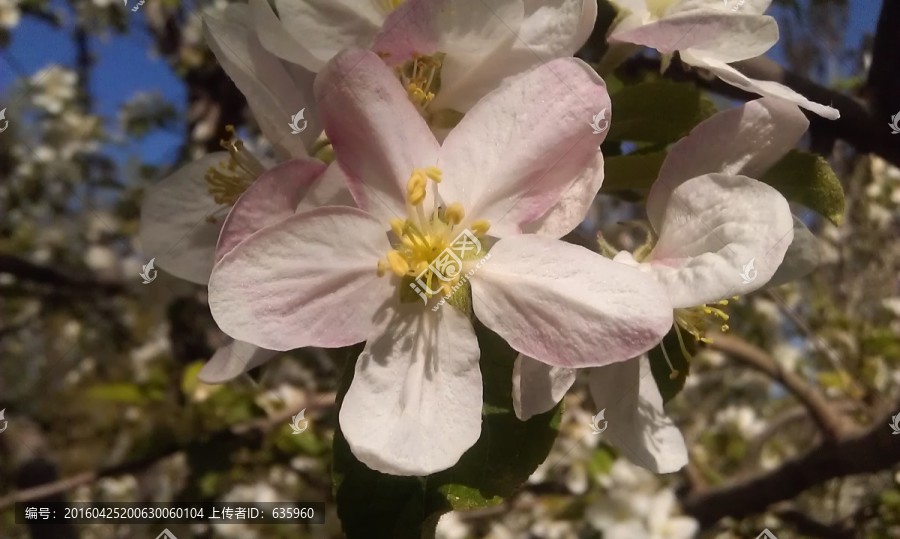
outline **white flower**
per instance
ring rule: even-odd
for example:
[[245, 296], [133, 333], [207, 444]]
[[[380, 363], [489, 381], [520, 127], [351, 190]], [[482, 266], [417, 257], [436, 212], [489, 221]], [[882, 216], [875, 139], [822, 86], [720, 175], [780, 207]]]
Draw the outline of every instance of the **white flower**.
[[[787, 153], [805, 132], [809, 122], [795, 105], [772, 98], [763, 98], [715, 115], [697, 126], [689, 135], [673, 145], [647, 198], [648, 219], [658, 241], [647, 253], [638, 253], [639, 260], [624, 250], [613, 259], [650, 274], [666, 288], [679, 339], [683, 330], [701, 341], [707, 327], [714, 323], [726, 330], [728, 315], [720, 308], [730, 296], [746, 294], [766, 284], [778, 269], [794, 236], [794, 223], [787, 200], [773, 188], [754, 179]], [[605, 409], [609, 427], [604, 434], [628, 459], [659, 473], [675, 472], [688, 462], [682, 434], [664, 412], [662, 398], [651, 372], [647, 356], [589, 370], [589, 386], [597, 409]], [[523, 356], [517, 360], [513, 388], [517, 414], [522, 420], [550, 409], [573, 383], [576, 373], [541, 364]], [[757, 278], [750, 283], [741, 278], [741, 268], [751, 258], [756, 260]]]
[[[325, 127], [359, 208], [325, 207], [299, 214], [254, 233], [224, 255], [214, 268], [209, 285], [211, 310], [220, 328], [232, 337], [278, 351], [307, 346], [340, 347], [367, 341], [340, 409], [340, 426], [355, 456], [372, 469], [400, 475], [426, 475], [452, 466], [480, 436], [482, 399], [479, 347], [469, 318], [452, 304], [434, 311], [438, 296], [489, 253], [490, 259], [470, 277], [472, 309], [481, 322], [519, 351], [551, 364], [575, 367], [625, 359], [648, 349], [670, 326], [672, 313], [663, 300], [665, 293], [652, 278], [579, 247], [544, 236], [521, 234], [528, 227], [559, 231], [557, 237], [576, 226], [583, 214], [548, 221], [544, 219], [567, 190], [592, 200], [596, 193], [585, 186], [595, 184], [598, 139], [583, 118], [610, 104], [602, 79], [577, 59], [556, 59], [482, 99], [440, 145], [384, 61], [370, 51], [354, 50], [339, 54], [317, 77], [316, 94]], [[454, 280], [429, 268], [463, 230], [485, 247], [465, 255]], [[426, 306], [410, 288], [417, 276], [437, 290], [419, 290]]]
[[20, 0], [0, 0], [0, 27], [8, 29], [12, 28], [17, 25], [21, 17], [21, 13], [19, 9]]
[[[597, 0], [412, 0], [313, 0], [307, 1], [277, 0], [278, 20], [265, 0], [250, 0], [263, 46], [283, 58], [315, 72], [341, 50], [348, 48], [369, 48], [383, 57], [388, 64], [401, 70], [405, 84], [424, 112], [435, 113], [446, 111], [466, 112], [484, 95], [508, 79], [552, 59], [572, 56], [585, 42], [593, 28], [597, 13]], [[411, 76], [414, 71], [425, 76]]]
[[762, 55], [778, 41], [778, 27], [774, 18], [763, 15], [772, 0], [745, 0], [737, 10], [720, 0], [612, 0], [625, 14], [609, 34], [610, 42], [631, 43], [653, 48], [664, 54], [671, 54], [677, 51], [682, 61], [689, 65], [708, 70], [728, 84], [756, 94], [785, 99], [828, 119], [837, 119], [840, 115], [836, 109], [809, 100], [787, 87], [776, 82], [753, 79], [746, 76], [728, 64]]

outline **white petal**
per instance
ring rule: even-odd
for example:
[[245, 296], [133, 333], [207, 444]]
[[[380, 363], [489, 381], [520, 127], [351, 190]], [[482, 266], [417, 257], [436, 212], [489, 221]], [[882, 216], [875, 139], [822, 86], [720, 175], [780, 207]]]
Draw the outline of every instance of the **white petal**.
[[742, 176], [710, 174], [688, 180], [673, 191], [666, 208], [659, 232], [659, 240], [645, 261], [656, 277], [667, 288], [672, 307], [683, 308], [717, 301], [735, 295], [744, 295], [767, 283], [781, 263], [793, 237], [793, 222], [788, 203], [777, 190], [759, 181]]
[[523, 235], [501, 239], [489, 253], [490, 257], [471, 278], [474, 312], [483, 323], [502, 337], [517, 351], [556, 367], [581, 367], [602, 365], [634, 357], [656, 345], [672, 324], [672, 309], [667, 300], [665, 290], [650, 276], [636, 269], [609, 260], [582, 247], [535, 235]]
[[268, 0], [249, 0], [249, 4], [252, 14], [257, 36], [263, 46], [271, 53], [285, 60], [303, 67], [310, 72], [315, 72], [325, 64], [312, 55], [302, 44], [302, 35], [290, 32], [274, 12]]
[[778, 40], [778, 29], [776, 21], [771, 17], [751, 14], [722, 12], [711, 10], [682, 13], [674, 16], [667, 16], [661, 20], [629, 29], [617, 28], [610, 36], [610, 41], [633, 43], [656, 49], [663, 54], [671, 54], [677, 51], [691, 51], [724, 62], [732, 62], [760, 56], [770, 49]]
[[675, 424], [665, 415], [662, 398], [652, 374], [647, 356], [643, 355], [632, 360], [589, 370], [589, 387], [597, 411], [606, 409], [604, 416], [609, 425], [602, 435], [632, 462], [656, 473], [673, 473], [687, 464], [687, 452], [683, 437]]
[[709, 70], [723, 81], [738, 88], [761, 95], [775, 97], [787, 100], [826, 119], [838, 119], [840, 115], [839, 111], [832, 107], [813, 102], [788, 87], [776, 82], [753, 79], [747, 77], [731, 66], [701, 52], [695, 54], [683, 51], [680, 58], [686, 63]]
[[235, 247], [216, 264], [209, 283], [209, 303], [212, 314], [221, 330], [233, 338], [273, 350], [288, 350], [306, 346], [339, 347], [361, 342], [369, 334], [373, 313], [389, 294], [391, 289], [388, 279], [376, 277], [376, 263], [390, 248], [384, 228], [371, 216], [355, 208], [325, 207], [291, 217], [257, 232]]
[[219, 348], [212, 357], [203, 367], [197, 376], [200, 381], [209, 384], [221, 384], [232, 380], [273, 358], [278, 352], [267, 350], [245, 342], [233, 340], [226, 345]]
[[[486, 219], [491, 221], [491, 235], [500, 236], [520, 232], [520, 227], [543, 216], [575, 182], [591, 182], [593, 178], [582, 174], [586, 166], [596, 166], [597, 147], [605, 138], [606, 130], [594, 135], [591, 123], [593, 116], [605, 109], [607, 122], [611, 116], [611, 105], [603, 80], [588, 66], [579, 60], [570, 58], [555, 60], [543, 65], [483, 98], [450, 133], [444, 142], [441, 159], [444, 176], [440, 191], [445, 200], [461, 202], [471, 219]], [[575, 186], [576, 192], [582, 191], [582, 186]]]
[[771, 0], [679, 0], [667, 11], [666, 15], [671, 16], [679, 13], [697, 10], [715, 10], [733, 14], [737, 13], [762, 15], [768, 8], [771, 4]]
[[298, 205], [312, 185], [320, 178], [326, 167], [322, 162], [310, 159], [297, 159], [280, 164], [270, 169], [256, 180], [235, 203], [227, 218], [220, 234], [216, 250], [216, 260], [220, 259], [238, 244], [260, 229], [277, 223], [293, 215]]
[[[210, 11], [203, 15], [205, 34], [210, 47], [226, 72], [246, 98], [261, 129], [271, 143], [286, 157], [307, 157], [307, 146], [312, 143], [321, 131], [317, 115], [312, 107], [314, 75], [295, 66], [289, 70], [284, 62], [265, 49], [260, 42], [253, 27], [253, 16], [248, 5], [230, 4], [223, 13]], [[298, 135], [292, 135], [291, 117], [305, 108], [306, 128]]]
[[777, 98], [762, 98], [747, 103], [742, 106], [720, 112], [704, 121], [671, 147], [647, 199], [647, 213], [652, 226], [658, 230], [670, 193], [683, 182], [705, 174], [720, 173], [758, 178], [796, 145], [810, 124], [796, 105]]
[[424, 120], [413, 105], [392, 70], [377, 56], [370, 51], [352, 50], [341, 53], [325, 67], [316, 79], [316, 94], [326, 132], [334, 147], [337, 161], [347, 175], [351, 192], [359, 207], [382, 219], [386, 224], [390, 218], [406, 216], [406, 186], [413, 169], [437, 166], [440, 147]]
[[798, 218], [794, 216], [793, 239], [784, 257], [783, 261], [765, 287], [772, 288], [804, 277], [812, 272], [820, 265], [822, 256], [822, 248], [818, 240]]
[[307, 67], [313, 71], [318, 71], [333, 57], [342, 50], [350, 48], [368, 48], [387, 16], [386, 10], [378, 8], [378, 3], [364, 0], [274, 0], [283, 24], [316, 63]]
[[[215, 246], [228, 206], [217, 204], [209, 193], [204, 176], [209, 168], [228, 158], [228, 153], [218, 152], [203, 157], [186, 165], [149, 189], [142, 203], [140, 227], [142, 250], [147, 257], [156, 259], [155, 265], [178, 277], [199, 284], [206, 284], [213, 266]], [[215, 222], [207, 221], [215, 216]]]
[[356, 365], [353, 381], [342, 402], [339, 417], [341, 429], [357, 459], [375, 470], [390, 474], [423, 476], [452, 467], [477, 440], [481, 433], [482, 383], [479, 362], [480, 353], [474, 331], [467, 317], [448, 305], [434, 313], [417, 305], [399, 304], [395, 307], [385, 307], [376, 314], [376, 324]]
[[536, 415], [547, 412], [560, 402], [575, 381], [577, 370], [550, 366], [534, 359], [520, 354], [515, 361], [513, 372], [513, 379], [512, 392], [514, 409], [518, 418], [524, 421]]

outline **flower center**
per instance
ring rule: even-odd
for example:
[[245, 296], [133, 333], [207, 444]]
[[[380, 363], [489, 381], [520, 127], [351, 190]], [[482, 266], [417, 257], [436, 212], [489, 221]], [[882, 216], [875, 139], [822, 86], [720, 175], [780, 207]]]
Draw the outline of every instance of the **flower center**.
[[[457, 202], [444, 206], [437, 187], [441, 180], [441, 170], [435, 167], [414, 170], [407, 184], [407, 200], [409, 217], [405, 219], [392, 219], [390, 225], [394, 238], [392, 242], [394, 249], [388, 252], [385, 259], [378, 261], [377, 270], [379, 276], [383, 276], [389, 271], [402, 279], [401, 294], [409, 289], [425, 302], [443, 291], [443, 296], [450, 296], [456, 289], [462, 277], [464, 263], [482, 258], [487, 252], [481, 241], [491, 224], [485, 220], [476, 220], [464, 228], [459, 226], [465, 216], [463, 206]], [[424, 207], [429, 181], [434, 183], [433, 202], [431, 210], [427, 214]], [[409, 301], [417, 301], [412, 295]]]
[[410, 99], [423, 114], [440, 90], [441, 82], [440, 73], [445, 54], [438, 52], [431, 56], [415, 55], [412, 59], [397, 67], [397, 73], [403, 85], [407, 90]]
[[[720, 329], [723, 333], [728, 331], [729, 327], [727, 323], [729, 316], [725, 311], [718, 307], [703, 304], [695, 307], [675, 309], [674, 316], [676, 324], [694, 336], [695, 341], [707, 343], [712, 342], [709, 338], [703, 336], [706, 331], [713, 323], [720, 324]], [[727, 306], [730, 301], [726, 299], [718, 302], [714, 305]]]
[[230, 156], [215, 166], [208, 169], [205, 175], [208, 191], [217, 204], [233, 205], [239, 196], [261, 175], [265, 172], [265, 168], [252, 153], [245, 149], [243, 142], [237, 138], [234, 127], [230, 125], [226, 127], [229, 137], [220, 141], [221, 146], [229, 152]]

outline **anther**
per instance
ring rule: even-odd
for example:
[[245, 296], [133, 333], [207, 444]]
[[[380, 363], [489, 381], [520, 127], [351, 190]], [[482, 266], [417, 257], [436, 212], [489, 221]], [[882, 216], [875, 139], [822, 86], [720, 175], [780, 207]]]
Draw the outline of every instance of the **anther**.
[[491, 225], [487, 220], [482, 219], [474, 222], [469, 225], [469, 229], [477, 236], [481, 236], [485, 234], [489, 229]]
[[398, 276], [403, 276], [407, 274], [409, 270], [409, 264], [398, 251], [392, 250], [387, 253], [387, 260], [392, 271]]
[[399, 238], [403, 237], [404, 230], [406, 226], [406, 221], [396, 218], [390, 219], [390, 224], [391, 228], [395, 235]]
[[447, 207], [444, 214], [447, 222], [455, 225], [460, 223], [463, 219], [465, 215], [464, 209], [462, 205], [458, 202], [454, 202]]

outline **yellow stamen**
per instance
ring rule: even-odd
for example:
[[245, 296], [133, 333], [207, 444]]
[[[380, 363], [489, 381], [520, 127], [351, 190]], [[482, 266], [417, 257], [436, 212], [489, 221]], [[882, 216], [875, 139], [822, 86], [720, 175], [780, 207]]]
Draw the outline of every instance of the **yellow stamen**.
[[229, 158], [208, 169], [205, 175], [208, 191], [216, 203], [221, 204], [233, 205], [237, 198], [261, 175], [265, 172], [265, 168], [250, 152], [246, 150], [242, 141], [236, 137], [236, 133], [234, 127], [230, 125], [226, 127], [228, 138], [220, 141], [221, 146], [229, 152]]
[[423, 113], [434, 99], [440, 88], [440, 71], [442, 66], [444, 53], [437, 53], [431, 56], [414, 55], [412, 59], [397, 68], [398, 77], [407, 91], [410, 99]]
[[457, 202], [453, 202], [445, 211], [445, 216], [448, 222], [455, 225], [460, 223], [463, 219], [465, 214], [464, 210], [461, 204]]
[[469, 229], [477, 236], [483, 236], [490, 228], [490, 223], [486, 220], [477, 220], [469, 225]]
[[402, 238], [404, 234], [404, 230], [406, 225], [405, 221], [397, 218], [392, 218], [390, 222], [391, 229], [398, 238]]
[[418, 171], [415, 171], [410, 178], [407, 185], [407, 201], [411, 206], [416, 206], [424, 200], [426, 193], [426, 189], [425, 189], [427, 181], [426, 177]]
[[402, 276], [407, 274], [409, 270], [409, 264], [399, 252], [395, 250], [387, 252], [387, 259], [391, 269], [397, 276]]

